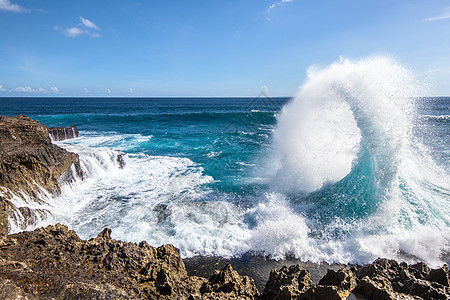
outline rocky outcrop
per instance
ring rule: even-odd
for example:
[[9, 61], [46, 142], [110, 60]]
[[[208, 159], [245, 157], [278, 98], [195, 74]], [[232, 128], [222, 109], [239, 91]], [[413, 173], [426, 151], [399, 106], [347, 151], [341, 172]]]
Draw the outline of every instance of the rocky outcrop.
[[77, 298], [90, 299], [94, 298], [147, 299], [253, 299], [257, 291], [252, 279], [245, 276], [241, 276], [228, 265], [220, 271], [216, 271], [209, 280], [200, 277], [188, 276], [178, 249], [169, 244], [155, 248], [144, 242], [137, 244], [113, 240], [109, 229], [104, 229], [96, 238], [86, 241], [79, 238], [75, 232], [62, 225], [58, 224], [30, 232], [8, 235], [0, 238], [0, 298], [5, 299], [28, 298], [43, 298], [70, 299]]
[[[60, 193], [61, 178], [68, 179], [68, 170], [73, 165], [77, 172], [81, 175], [78, 155], [67, 151], [51, 143], [49, 136], [48, 128], [40, 123], [25, 116], [21, 115], [13, 117], [0, 116], [0, 234], [9, 231], [5, 226], [7, 217], [15, 218], [19, 226], [23, 227], [34, 218], [38, 218], [46, 213], [45, 211], [36, 211], [28, 209], [26, 205], [19, 205], [17, 199], [21, 203], [40, 202], [46, 193], [53, 195]], [[23, 218], [23, 212], [27, 215]]]
[[69, 127], [52, 127], [47, 130], [49, 130], [49, 134], [52, 141], [61, 141], [78, 137], [79, 135], [78, 128], [77, 130], [76, 126], [73, 125]]
[[351, 295], [355, 299], [450, 299], [450, 290], [449, 283], [450, 273], [447, 265], [437, 269], [431, 269], [424, 263], [410, 265], [387, 259], [378, 259], [372, 263], [359, 268], [353, 267], [349, 268], [345, 267], [338, 271], [331, 270], [316, 284], [312, 283], [309, 272], [297, 265], [272, 271], [266, 286], [259, 299], [346, 299]]

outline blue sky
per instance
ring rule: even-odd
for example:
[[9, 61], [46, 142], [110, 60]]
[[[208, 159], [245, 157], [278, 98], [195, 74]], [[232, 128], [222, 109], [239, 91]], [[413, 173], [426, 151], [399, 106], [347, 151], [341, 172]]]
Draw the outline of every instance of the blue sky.
[[307, 1], [303, 0], [193, 0], [189, 1], [173, 0], [158, 1], [110, 0], [106, 1], [0, 0], [0, 96], [256, 96], [263, 90], [271, 96], [293, 96], [305, 79], [307, 69], [311, 66], [325, 67], [341, 57], [356, 59], [379, 54], [390, 56], [414, 72], [419, 80], [424, 81], [430, 86], [430, 96], [450, 96], [450, 1], [352, 0]]

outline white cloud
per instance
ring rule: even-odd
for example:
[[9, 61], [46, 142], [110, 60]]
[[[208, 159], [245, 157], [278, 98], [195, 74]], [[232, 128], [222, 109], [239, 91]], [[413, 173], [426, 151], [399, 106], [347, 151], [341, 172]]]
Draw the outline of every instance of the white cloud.
[[96, 30], [100, 31], [101, 29], [95, 24], [89, 20], [82, 17], [80, 17], [81, 23], [76, 26], [65, 29], [58, 26], [53, 26], [54, 30], [62, 32], [65, 35], [69, 37], [77, 37], [81, 35], [89, 35], [94, 38], [96, 38], [102, 36], [98, 33], [94, 32], [92, 32], [92, 30]]
[[23, 7], [17, 4], [14, 4], [12, 3], [8, 0], [0, 0], [0, 10], [4, 10], [14, 12], [25, 12], [28, 10]]
[[282, 4], [286, 3], [293, 2], [293, 0], [283, 0], [276, 2], [270, 5], [268, 11], [270, 14], [271, 10], [272, 10], [276, 7]]
[[53, 93], [57, 94], [60, 93], [59, 89], [56, 87], [50, 87], [50, 89]]
[[10, 92], [27, 93], [47, 93], [49, 92], [45, 89], [41, 87], [34, 89], [29, 86], [23, 87], [20, 86], [10, 90]]
[[4, 92], [5, 90], [1, 84], [0, 87], [0, 92]]
[[443, 10], [445, 10], [443, 14], [437, 16], [424, 19], [424, 21], [438, 21], [448, 19], [450, 19], [450, 7], [447, 7]]
[[66, 36], [71, 37], [75, 37], [80, 35], [86, 33], [85, 31], [77, 27], [72, 27], [65, 30], [63, 30], [63, 32]]
[[97, 30], [101, 30], [96, 24], [91, 21], [80, 16], [80, 21], [81, 19], [82, 24], [88, 28]]

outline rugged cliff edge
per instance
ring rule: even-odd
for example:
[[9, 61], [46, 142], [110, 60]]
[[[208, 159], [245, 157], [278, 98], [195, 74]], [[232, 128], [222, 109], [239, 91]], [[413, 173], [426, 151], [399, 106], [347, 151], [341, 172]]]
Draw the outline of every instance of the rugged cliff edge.
[[259, 299], [264, 300], [279, 299], [450, 299], [450, 272], [446, 265], [437, 269], [430, 269], [424, 262], [411, 265], [386, 259], [378, 259], [374, 263], [359, 267], [345, 267], [337, 271], [330, 270], [317, 284], [312, 281], [309, 270], [296, 265], [272, 271], [265, 288], [260, 295], [252, 278], [240, 275], [229, 265], [215, 271], [209, 279], [188, 275], [178, 249], [171, 245], [166, 245], [156, 248], [149, 245], [144, 241], [138, 244], [111, 239], [111, 230], [105, 229], [95, 238], [88, 240], [81, 240], [74, 231], [70, 230], [64, 225], [57, 224], [29, 232], [8, 235], [0, 238], [0, 299], [94, 299]]
[[8, 217], [15, 219], [20, 228], [25, 228], [27, 224], [33, 223], [38, 218], [44, 216], [49, 212], [41, 209], [31, 209], [26, 205], [35, 202], [40, 203], [46, 194], [55, 195], [60, 193], [60, 185], [62, 181], [68, 180], [69, 168], [73, 165], [77, 172], [80, 172], [78, 155], [67, 151], [53, 144], [50, 139], [48, 128], [36, 121], [22, 115], [12, 117], [0, 116], [0, 234], [6, 234], [8, 230]]
[[64, 299], [80, 298], [85, 299], [108, 299], [112, 298], [129, 299], [221, 299], [252, 298], [257, 292], [252, 279], [240, 275], [228, 265], [208, 279], [188, 275], [178, 250], [170, 244], [155, 248], [144, 242], [137, 244], [119, 241], [110, 238], [110, 229], [105, 229], [94, 239], [87, 241], [80, 239], [75, 232], [62, 225], [58, 224], [30, 232], [8, 235], [0, 239], [0, 299], [34, 298], [45, 299], [51, 298]]

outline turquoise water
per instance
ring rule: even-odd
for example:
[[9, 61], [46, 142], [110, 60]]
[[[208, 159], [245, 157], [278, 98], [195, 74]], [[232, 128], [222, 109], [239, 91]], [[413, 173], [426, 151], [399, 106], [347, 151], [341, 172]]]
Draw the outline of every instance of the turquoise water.
[[[64, 186], [61, 196], [45, 200], [53, 216], [34, 226], [57, 222], [66, 223], [84, 238], [94, 237], [105, 226], [113, 229], [113, 237], [130, 241], [146, 240], [153, 245], [171, 243], [180, 248], [183, 256], [206, 255], [236, 256], [249, 251], [277, 258], [292, 255], [303, 260], [337, 262], [368, 262], [379, 256], [424, 261], [432, 265], [448, 262], [450, 239], [450, 191], [449, 182], [450, 150], [450, 98], [415, 98], [407, 72], [391, 62], [377, 60], [354, 64], [343, 62], [318, 72], [306, 81], [295, 98], [271, 98], [264, 95], [253, 98], [0, 98], [1, 115], [25, 114], [50, 127], [76, 125], [80, 132], [80, 138], [57, 143], [63, 147], [78, 153], [87, 178]], [[125, 153], [126, 166], [121, 170], [115, 160], [119, 152]], [[372, 64], [376, 64], [378, 72], [367, 71]], [[380, 70], [397, 77], [380, 76]]]

